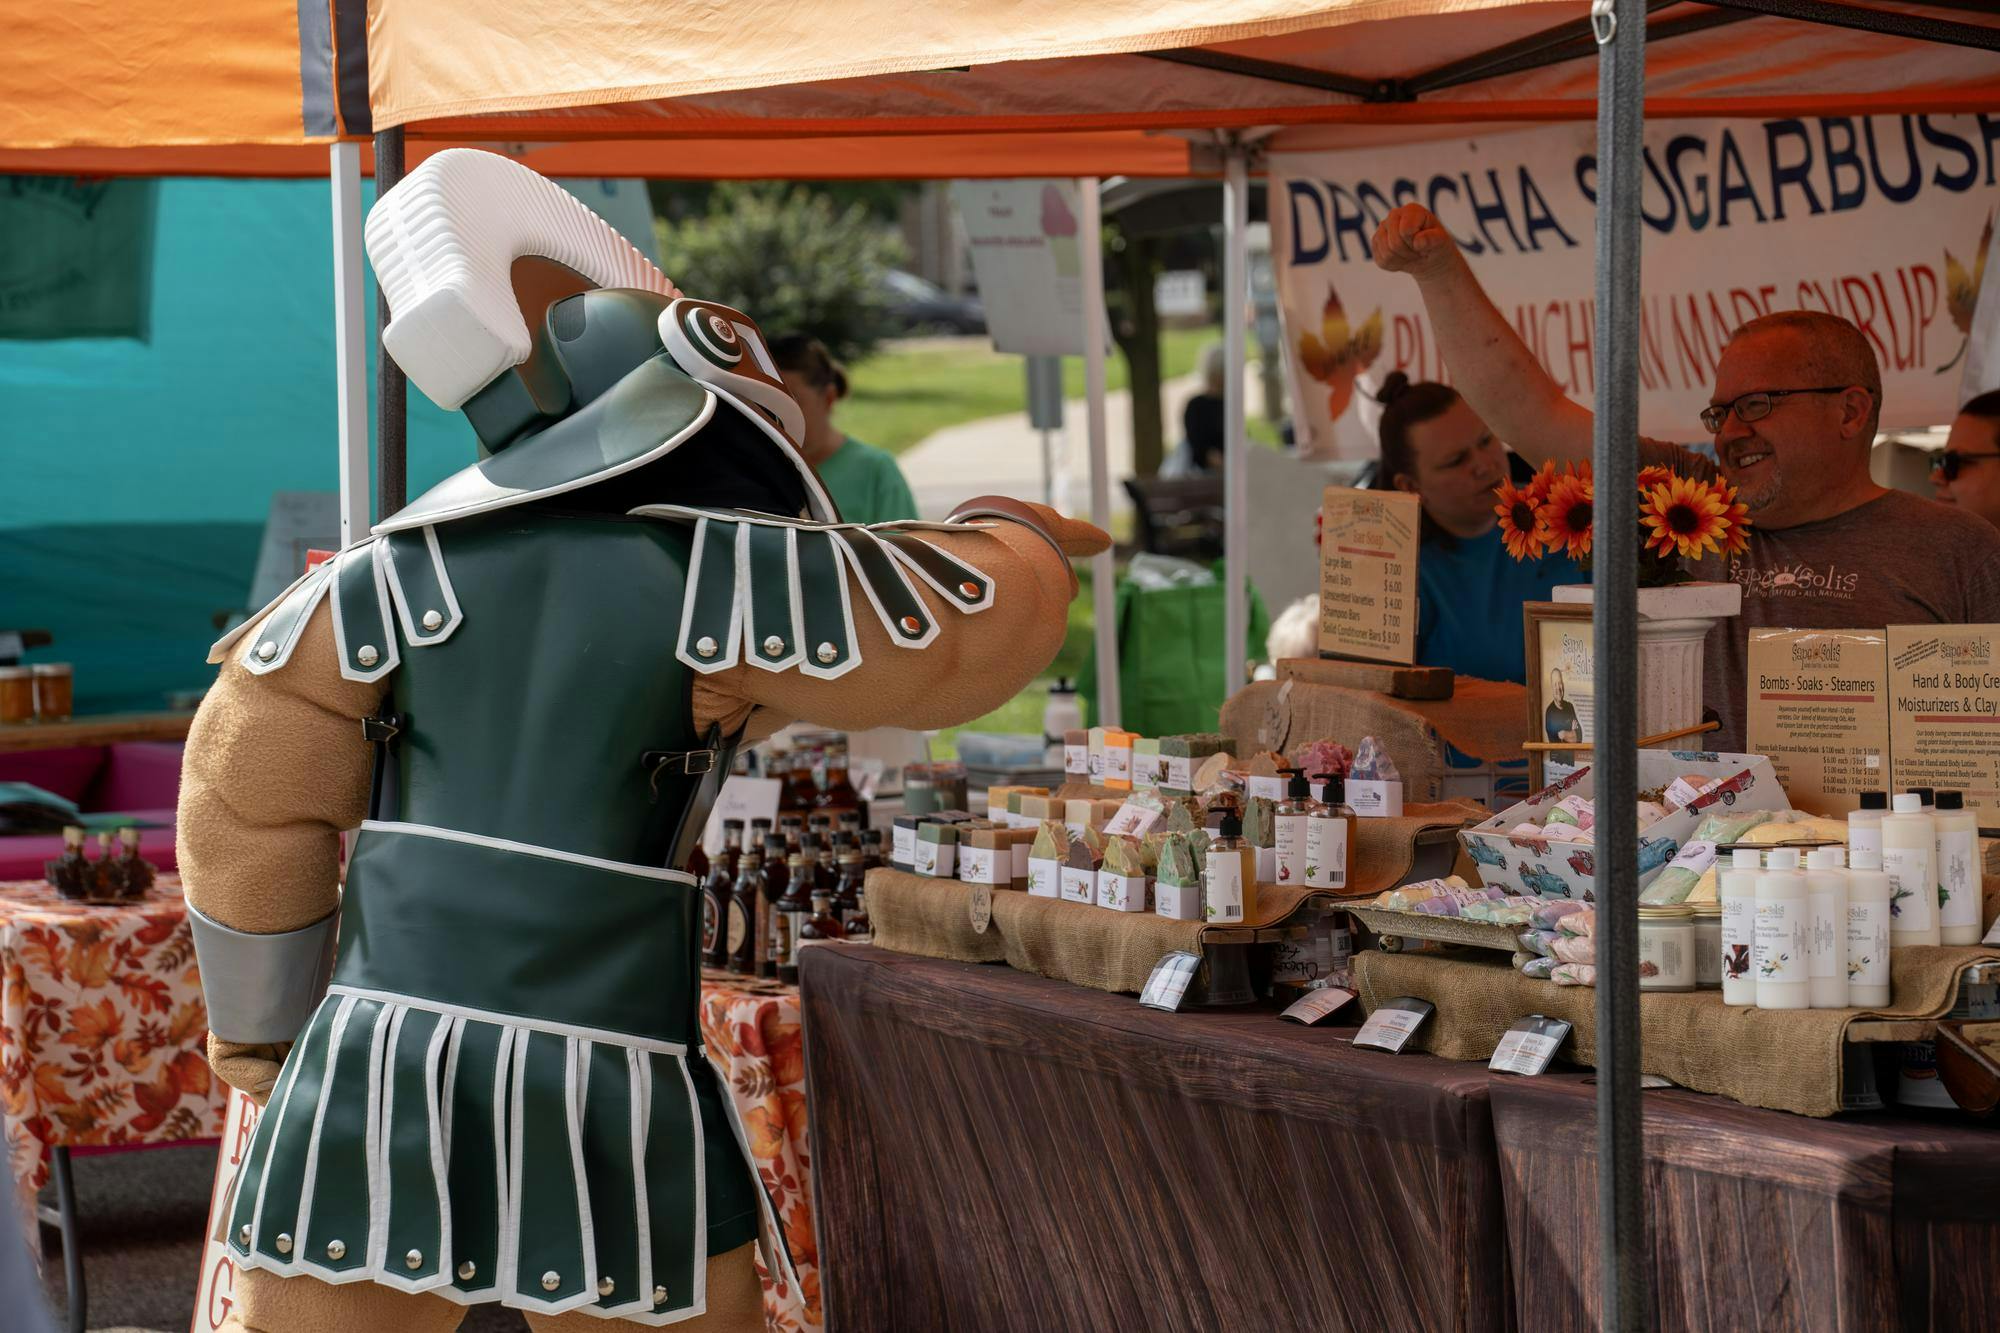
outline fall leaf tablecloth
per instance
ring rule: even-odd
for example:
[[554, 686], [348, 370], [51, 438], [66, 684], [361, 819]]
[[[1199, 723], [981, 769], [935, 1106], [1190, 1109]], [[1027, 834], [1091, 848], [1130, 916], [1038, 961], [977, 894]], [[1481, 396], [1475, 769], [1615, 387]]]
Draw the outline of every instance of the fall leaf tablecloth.
[[207, 1020], [179, 878], [164, 874], [145, 900], [100, 907], [67, 901], [42, 881], [0, 882], [0, 1130], [27, 1231], [32, 1236], [33, 1198], [47, 1179], [49, 1147], [133, 1147], [214, 1138], [221, 1132], [228, 1089], [212, 1076], [205, 1055]]
[[701, 992], [701, 1029], [710, 1057], [719, 1067], [744, 1127], [763, 1182], [776, 1209], [797, 1269], [798, 1289], [794, 1292], [781, 1274], [764, 1272], [766, 1325], [774, 1333], [818, 1333], [822, 1318], [818, 1258], [811, 1193], [803, 1050], [797, 988], [705, 971]]

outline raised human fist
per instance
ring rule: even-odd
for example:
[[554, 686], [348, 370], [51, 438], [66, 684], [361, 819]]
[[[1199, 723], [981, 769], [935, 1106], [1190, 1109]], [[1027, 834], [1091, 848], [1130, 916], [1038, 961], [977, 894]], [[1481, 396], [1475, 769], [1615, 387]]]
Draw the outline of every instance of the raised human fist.
[[1424, 206], [1412, 203], [1399, 206], [1383, 220], [1372, 238], [1373, 257], [1378, 267], [1390, 272], [1406, 272], [1420, 278], [1439, 272], [1457, 257], [1456, 243], [1436, 216]]

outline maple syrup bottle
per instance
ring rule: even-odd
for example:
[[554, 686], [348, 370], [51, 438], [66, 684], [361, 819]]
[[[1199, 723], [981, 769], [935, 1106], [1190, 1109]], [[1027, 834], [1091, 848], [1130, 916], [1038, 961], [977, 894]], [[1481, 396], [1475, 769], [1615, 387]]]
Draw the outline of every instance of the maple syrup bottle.
[[826, 788], [820, 793], [816, 808], [840, 817], [852, 812], [858, 819], [861, 803], [859, 792], [851, 785], [847, 752], [844, 745], [829, 747], [826, 752]]
[[798, 980], [797, 950], [803, 926], [811, 914], [811, 870], [803, 853], [790, 856], [788, 860], [788, 882], [784, 895], [774, 907], [774, 919], [783, 918], [786, 946], [778, 962], [778, 979], [782, 982], [795, 985]]
[[852, 919], [861, 911], [860, 887], [864, 877], [858, 852], [845, 851], [838, 857], [838, 870], [835, 890], [832, 899], [833, 909], [850, 939], [853, 935]]
[[782, 839], [774, 837], [767, 841], [759, 914], [762, 943], [758, 957], [757, 975], [767, 978], [776, 978], [783, 958], [790, 948], [790, 928], [778, 906], [789, 885], [790, 878], [789, 865]]
[[739, 864], [739, 872], [729, 900], [725, 943], [727, 951], [726, 967], [731, 974], [754, 975], [757, 940], [755, 934], [756, 909], [762, 885], [762, 855], [753, 845], [743, 850]]
[[801, 950], [811, 943], [845, 939], [843, 927], [830, 910], [831, 897], [826, 893], [815, 891], [812, 895], [812, 913], [800, 928], [799, 941]]
[[702, 925], [702, 961], [707, 967], [721, 968], [727, 965], [729, 951], [726, 944], [726, 927], [729, 899], [740, 861], [743, 824], [742, 820], [724, 820], [725, 848], [718, 856], [703, 884]]

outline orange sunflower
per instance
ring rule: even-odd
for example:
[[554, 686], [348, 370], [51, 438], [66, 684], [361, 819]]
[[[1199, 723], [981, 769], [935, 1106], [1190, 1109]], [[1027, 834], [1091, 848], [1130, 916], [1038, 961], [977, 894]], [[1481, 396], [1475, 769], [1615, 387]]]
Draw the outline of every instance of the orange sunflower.
[[1653, 465], [1641, 469], [1637, 475], [1637, 485], [1641, 492], [1649, 491], [1653, 486], [1669, 482], [1675, 474], [1671, 469], [1662, 465]]
[[1536, 558], [1545, 552], [1537, 507], [1542, 499], [1540, 487], [1541, 479], [1538, 475], [1526, 488], [1518, 487], [1509, 479], [1495, 488], [1496, 503], [1494, 511], [1498, 517], [1504, 545], [1511, 556], [1519, 562]]
[[1657, 552], [1661, 556], [1694, 559], [1709, 551], [1722, 552], [1736, 525], [1729, 519], [1733, 494], [1726, 497], [1720, 489], [1698, 479], [1676, 476], [1643, 492], [1640, 517], [1644, 526], [1652, 531], [1643, 537], [1644, 547]]
[[1737, 500], [1737, 489], [1727, 482], [1718, 480], [1712, 484], [1722, 496], [1727, 506], [1723, 517], [1728, 525], [1727, 536], [1722, 539], [1722, 553], [1727, 557], [1740, 554], [1747, 550], [1750, 524], [1747, 505]]
[[1547, 497], [1538, 509], [1542, 540], [1550, 551], [1563, 550], [1573, 559], [1583, 559], [1591, 553], [1594, 494], [1594, 484], [1585, 466], [1555, 479]]

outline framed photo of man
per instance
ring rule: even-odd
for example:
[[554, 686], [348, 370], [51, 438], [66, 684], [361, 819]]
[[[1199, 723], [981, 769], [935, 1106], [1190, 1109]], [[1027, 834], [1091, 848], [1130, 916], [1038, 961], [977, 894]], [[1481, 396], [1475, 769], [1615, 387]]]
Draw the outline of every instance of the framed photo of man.
[[[1535, 791], [1589, 763], [1588, 749], [1594, 738], [1594, 677], [1592, 608], [1589, 604], [1529, 602], [1523, 604], [1527, 691], [1527, 739], [1537, 747], [1529, 749], [1531, 782]], [[1566, 742], [1579, 746], [1576, 751], [1542, 748]]]

